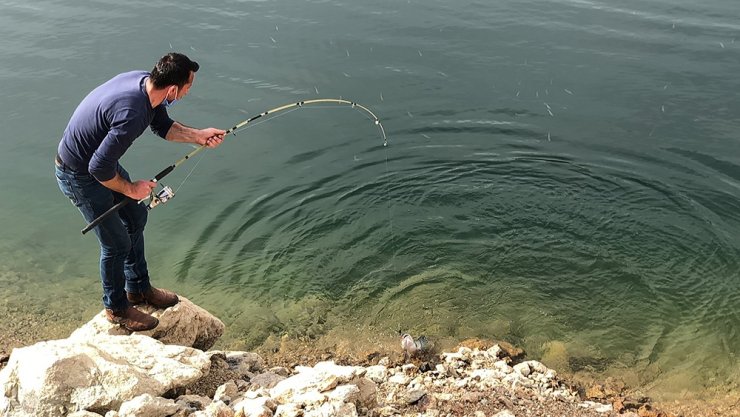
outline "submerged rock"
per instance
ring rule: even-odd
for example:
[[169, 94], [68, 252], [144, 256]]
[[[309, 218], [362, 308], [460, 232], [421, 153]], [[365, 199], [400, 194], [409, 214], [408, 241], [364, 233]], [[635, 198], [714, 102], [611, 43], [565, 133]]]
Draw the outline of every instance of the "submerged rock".
[[118, 413], [119, 417], [147, 417], [170, 416], [176, 413], [182, 407], [171, 400], [153, 396], [148, 394], [144, 394], [128, 401], [122, 404]]

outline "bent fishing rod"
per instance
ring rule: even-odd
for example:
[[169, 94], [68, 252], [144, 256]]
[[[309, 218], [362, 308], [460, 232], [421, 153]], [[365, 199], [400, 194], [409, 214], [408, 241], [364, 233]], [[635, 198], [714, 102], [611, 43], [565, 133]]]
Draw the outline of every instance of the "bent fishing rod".
[[[236, 132], [250, 123], [265, 116], [293, 108], [298, 108], [307, 105], [330, 103], [349, 105], [353, 108], [358, 108], [367, 113], [371, 118], [374, 124], [378, 126], [383, 139], [383, 145], [387, 146], [387, 139], [384, 128], [376, 115], [366, 107], [354, 102], [348, 100], [323, 98], [300, 101], [284, 105], [265, 111], [239, 123], [229, 129], [224, 133], [224, 137], [230, 134], [236, 134]], [[167, 186], [163, 186], [159, 192], [155, 193], [153, 189], [149, 197], [139, 201], [126, 197], [88, 224], [80, 231], [85, 234], [94, 228], [108, 217], [119, 210], [126, 205], [133, 202], [142, 203], [149, 199], [149, 203], [146, 206], [148, 210], [166, 202], [174, 196], [173, 190]], [[167, 167], [157, 174], [151, 181], [159, 184], [160, 180], [162, 179], [187, 160], [191, 158], [208, 146], [201, 145], [171, 165]]]

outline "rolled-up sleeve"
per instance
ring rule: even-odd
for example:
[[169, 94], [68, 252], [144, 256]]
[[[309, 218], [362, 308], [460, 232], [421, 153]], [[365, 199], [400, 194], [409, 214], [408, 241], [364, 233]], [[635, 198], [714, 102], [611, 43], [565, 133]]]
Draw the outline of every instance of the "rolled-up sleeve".
[[166, 138], [168, 132], [174, 122], [169, 116], [164, 106], [160, 105], [154, 108], [154, 116], [150, 125], [152, 132], [162, 138]]
[[146, 126], [142, 126], [141, 120], [133, 109], [121, 109], [114, 114], [112, 119], [111, 126], [106, 136], [91, 158], [88, 167], [89, 173], [101, 182], [107, 181], [115, 177], [119, 160], [137, 137], [145, 130]]

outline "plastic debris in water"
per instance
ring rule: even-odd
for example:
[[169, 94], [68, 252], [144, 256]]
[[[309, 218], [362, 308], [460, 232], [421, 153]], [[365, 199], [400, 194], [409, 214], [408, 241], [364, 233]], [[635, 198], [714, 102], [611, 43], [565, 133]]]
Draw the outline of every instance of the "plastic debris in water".
[[401, 336], [401, 345], [404, 352], [410, 355], [413, 355], [420, 352], [426, 351], [429, 347], [429, 343], [426, 337], [423, 335], [416, 339], [414, 339], [410, 334], [406, 333]]

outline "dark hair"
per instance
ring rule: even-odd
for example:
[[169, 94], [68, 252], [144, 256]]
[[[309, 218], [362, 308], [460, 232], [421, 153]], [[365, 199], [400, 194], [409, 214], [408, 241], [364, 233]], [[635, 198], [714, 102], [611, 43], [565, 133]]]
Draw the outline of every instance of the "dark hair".
[[169, 53], [161, 58], [151, 71], [150, 78], [156, 88], [163, 88], [170, 85], [175, 85], [182, 87], [190, 80], [190, 72], [197, 72], [199, 68], [199, 64], [189, 59], [186, 55], [178, 53]]

